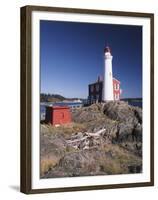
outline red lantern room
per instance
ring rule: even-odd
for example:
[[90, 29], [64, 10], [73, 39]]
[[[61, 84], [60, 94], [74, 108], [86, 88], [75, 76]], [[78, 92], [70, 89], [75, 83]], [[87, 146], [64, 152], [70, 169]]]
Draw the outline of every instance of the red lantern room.
[[111, 50], [109, 46], [106, 46], [104, 49], [104, 53], [108, 53], [107, 52], [111, 53]]
[[51, 106], [53, 107], [48, 106], [47, 108], [46, 106], [46, 121], [47, 123], [51, 123], [53, 125], [60, 125], [64, 124], [72, 122], [71, 121], [71, 115], [70, 108], [67, 106]]

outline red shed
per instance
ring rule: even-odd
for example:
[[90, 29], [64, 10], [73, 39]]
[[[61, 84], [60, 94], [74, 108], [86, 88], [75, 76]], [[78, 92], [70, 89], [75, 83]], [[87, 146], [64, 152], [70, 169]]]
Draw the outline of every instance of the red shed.
[[46, 121], [47, 123], [51, 123], [53, 125], [59, 125], [69, 123], [71, 122], [71, 115], [70, 108], [67, 106], [50, 106], [52, 107], [48, 106], [50, 107], [46, 107]]

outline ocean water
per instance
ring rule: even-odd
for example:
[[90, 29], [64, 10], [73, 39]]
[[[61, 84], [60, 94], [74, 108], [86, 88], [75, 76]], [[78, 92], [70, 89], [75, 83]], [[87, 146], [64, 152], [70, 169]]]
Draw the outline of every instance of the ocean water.
[[133, 102], [128, 102], [129, 105], [136, 106], [142, 108], [142, 101], [140, 102], [135, 102], [137, 101]]

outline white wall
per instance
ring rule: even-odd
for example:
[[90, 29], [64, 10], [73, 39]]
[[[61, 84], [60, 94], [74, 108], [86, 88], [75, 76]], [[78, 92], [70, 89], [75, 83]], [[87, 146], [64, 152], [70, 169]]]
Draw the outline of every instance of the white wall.
[[[19, 7], [27, 4], [38, 5], [52, 6], [73, 7], [95, 9], [118, 10], [127, 11], [150, 12], [155, 13], [155, 37], [155, 54], [158, 55], [158, 42], [157, 38], [158, 32], [158, 5], [157, 0], [57, 0], [27, 0], [16, 1], [14, 0], [2, 0], [0, 7], [0, 19], [1, 23], [0, 32], [0, 72], [0, 91], [1, 95], [0, 100], [0, 122], [1, 126], [0, 131], [1, 136], [0, 139], [0, 198], [3, 199], [32, 199], [57, 199], [77, 199], [111, 199], [109, 200], [118, 199], [126, 200], [141, 199], [150, 199], [154, 200], [158, 194], [157, 170], [158, 166], [158, 160], [155, 155], [156, 167], [156, 187], [141, 188], [137, 188], [97, 191], [76, 192], [68, 193], [33, 195], [28, 196], [18, 192], [20, 175], [19, 174], [19, 156], [20, 152], [19, 148], [20, 144], [19, 140], [20, 136], [19, 121], [20, 117], [19, 112], [20, 97], [19, 92], [20, 87], [19, 83], [20, 79], [19, 76], [20, 72], [19, 59], [20, 52], [19, 17], [20, 12]], [[155, 79], [158, 79], [156, 66], [158, 66], [158, 60], [155, 56]], [[155, 87], [155, 102], [158, 102], [157, 93], [156, 80]], [[158, 134], [158, 128], [156, 125], [155, 134], [155, 141], [158, 141], [158, 138], [156, 134]], [[157, 119], [157, 103], [155, 106], [155, 119]], [[158, 149], [156, 146], [156, 156]]]

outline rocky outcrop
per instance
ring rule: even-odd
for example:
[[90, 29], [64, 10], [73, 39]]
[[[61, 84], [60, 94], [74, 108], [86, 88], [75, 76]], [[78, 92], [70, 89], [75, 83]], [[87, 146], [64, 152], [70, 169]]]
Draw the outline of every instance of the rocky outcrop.
[[117, 121], [118, 122], [117, 127], [116, 136], [117, 137], [113, 138], [113, 142], [118, 143], [123, 146], [127, 149], [133, 152], [134, 152], [140, 156], [142, 155], [142, 144], [141, 146], [142, 140], [142, 110], [141, 108], [128, 105], [128, 103], [121, 101], [117, 102], [110, 102], [104, 105], [103, 110], [104, 114], [109, 117], [109, 118]]
[[[121, 174], [136, 173], [140, 173], [142, 169], [141, 168], [141, 159], [128, 153], [121, 149], [115, 149], [114, 145], [112, 150], [112, 146], [108, 151], [102, 149], [98, 149], [84, 150], [70, 153], [66, 154], [63, 158], [61, 158], [57, 166], [47, 172], [44, 176], [44, 178], [70, 176], [68, 177], [77, 176], [99, 175]], [[120, 160], [121, 157], [121, 162]]]
[[79, 122], [85, 124], [85, 127], [87, 124], [87, 130], [89, 126], [89, 131], [94, 131], [94, 132], [103, 128], [107, 129], [106, 130], [106, 134], [108, 135], [112, 135], [115, 142], [118, 141], [132, 140], [135, 141], [141, 141], [142, 137], [142, 109], [137, 107], [130, 106], [127, 102], [119, 101], [115, 101], [117, 102], [110, 102], [99, 104], [94, 104], [86, 108], [83, 108], [73, 113], [73, 119], [75, 122]]
[[42, 159], [49, 155], [50, 159], [55, 157], [56, 162], [49, 166], [41, 175], [42, 178], [72, 176], [76, 176], [110, 174], [133, 173], [140, 173], [142, 166], [142, 109], [137, 107], [130, 106], [126, 102], [118, 101], [116, 102], [110, 102], [99, 104], [94, 104], [88, 107], [84, 107], [75, 111], [73, 111], [72, 116], [74, 123], [71, 125], [57, 128], [46, 125], [42, 125], [41, 130], [41, 159]]
[[108, 116], [110, 118], [114, 120], [121, 121], [126, 121], [133, 122], [131, 121], [135, 120], [135, 115], [133, 109], [135, 109], [131, 106], [127, 104], [129, 103], [121, 101], [117, 101], [115, 102], [109, 102], [104, 104], [103, 110], [104, 114]]

